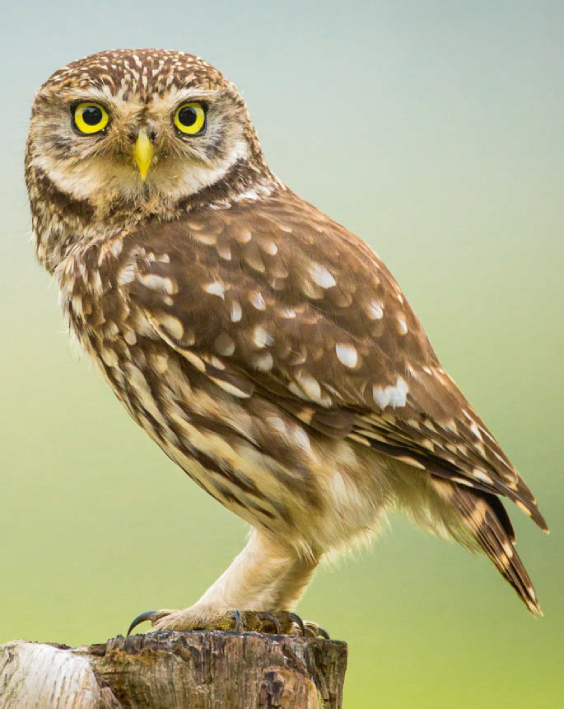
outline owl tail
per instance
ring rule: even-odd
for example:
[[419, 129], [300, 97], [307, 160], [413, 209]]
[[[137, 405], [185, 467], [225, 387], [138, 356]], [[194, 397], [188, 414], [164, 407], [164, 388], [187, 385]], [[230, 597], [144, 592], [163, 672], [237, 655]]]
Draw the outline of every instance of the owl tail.
[[[501, 501], [493, 495], [471, 490], [450, 482], [448, 493], [450, 505], [457, 509], [461, 516], [464, 528], [470, 533], [472, 539], [485, 553], [495, 565], [501, 574], [514, 589], [533, 615], [542, 613], [532, 582], [514, 546], [515, 534], [509, 517]], [[443, 499], [446, 491], [444, 481], [439, 481], [440, 493]]]

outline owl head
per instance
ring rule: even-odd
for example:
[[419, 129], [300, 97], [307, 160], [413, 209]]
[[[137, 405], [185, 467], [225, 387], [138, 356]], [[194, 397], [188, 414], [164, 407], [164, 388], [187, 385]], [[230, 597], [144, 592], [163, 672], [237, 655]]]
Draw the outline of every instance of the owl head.
[[53, 192], [86, 205], [99, 215], [132, 209], [140, 203], [156, 212], [160, 212], [207, 189], [222, 186], [226, 194], [243, 192], [270, 175], [243, 100], [235, 86], [226, 80], [220, 72], [198, 57], [180, 52], [153, 49], [135, 50], [122, 49], [99, 53], [72, 63], [53, 74], [38, 91], [34, 100], [27, 150], [27, 174], [36, 180], [46, 180]]

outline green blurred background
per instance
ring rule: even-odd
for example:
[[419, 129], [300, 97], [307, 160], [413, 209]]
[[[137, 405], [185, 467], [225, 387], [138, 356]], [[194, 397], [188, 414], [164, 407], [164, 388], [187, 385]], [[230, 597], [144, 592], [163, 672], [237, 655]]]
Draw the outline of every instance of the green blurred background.
[[243, 546], [247, 527], [192, 484], [129, 419], [91, 363], [72, 352], [58, 308], [56, 287], [34, 261], [22, 165], [29, 110], [34, 89], [56, 69], [74, 59], [108, 47], [161, 46], [201, 54], [242, 88], [273, 170], [298, 193], [365, 238], [388, 263], [424, 324], [443, 362], [481, 414], [536, 493], [553, 535], [546, 537], [516, 509], [511, 510], [519, 538], [518, 547], [537, 586], [546, 618], [534, 621], [488, 561], [413, 529], [398, 515], [373, 547], [319, 572], [299, 609], [304, 617], [318, 620], [351, 647], [345, 707], [427, 708], [564, 707], [563, 435], [564, 97], [564, 4], [559, 0], [436, 0], [316, 2], [177, 1], [30, 2], [5, 5], [0, 40], [2, 79], [0, 202], [4, 219], [0, 244], [1, 391], [0, 416], [0, 642], [19, 638], [80, 644], [103, 640], [125, 630], [133, 615], [152, 607], [184, 607], [196, 600]]

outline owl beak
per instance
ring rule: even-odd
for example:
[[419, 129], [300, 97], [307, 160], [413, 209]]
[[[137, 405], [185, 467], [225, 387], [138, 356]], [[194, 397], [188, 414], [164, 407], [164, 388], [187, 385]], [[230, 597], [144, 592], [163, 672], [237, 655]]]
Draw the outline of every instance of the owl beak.
[[141, 129], [134, 147], [133, 154], [141, 176], [141, 180], [145, 181], [147, 174], [155, 152], [155, 150], [149, 138], [145, 129]]

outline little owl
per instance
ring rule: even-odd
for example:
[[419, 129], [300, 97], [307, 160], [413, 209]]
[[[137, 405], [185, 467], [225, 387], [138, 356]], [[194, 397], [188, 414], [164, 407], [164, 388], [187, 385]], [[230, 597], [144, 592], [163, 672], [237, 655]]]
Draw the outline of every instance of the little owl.
[[386, 266], [359, 238], [293, 193], [269, 170], [240, 92], [217, 70], [198, 57], [175, 51], [147, 49], [104, 51], [60, 68], [37, 92], [33, 106], [25, 162], [37, 258], [56, 279], [69, 329], [99, 366], [112, 389], [136, 422], [205, 491], [254, 527], [248, 542], [224, 574], [188, 609], [143, 612], [131, 625], [150, 619], [154, 629], [233, 629], [324, 635], [323, 628], [292, 613], [321, 559], [371, 535], [389, 507], [399, 508], [423, 527], [473, 549], [482, 549], [532, 612], [541, 612], [533, 585], [514, 547], [515, 534], [500, 497], [509, 498], [544, 530], [548, 529], [533, 496], [496, 441], [439, 362], [419, 321]]

